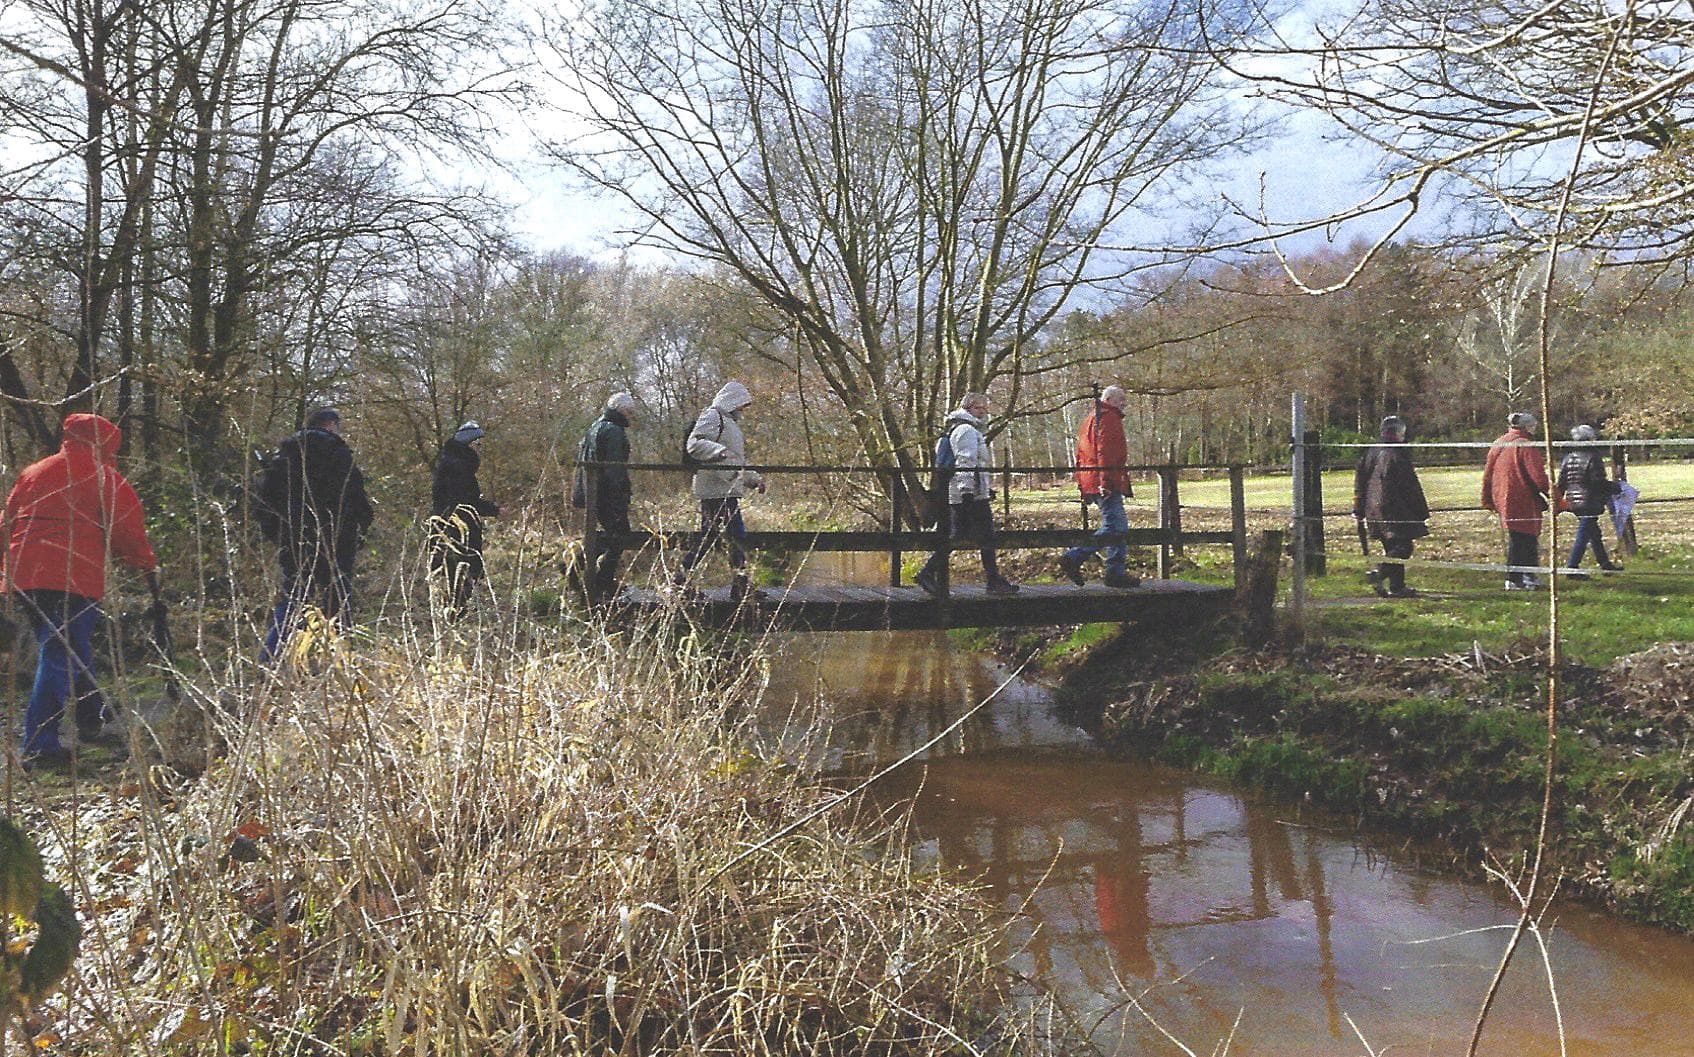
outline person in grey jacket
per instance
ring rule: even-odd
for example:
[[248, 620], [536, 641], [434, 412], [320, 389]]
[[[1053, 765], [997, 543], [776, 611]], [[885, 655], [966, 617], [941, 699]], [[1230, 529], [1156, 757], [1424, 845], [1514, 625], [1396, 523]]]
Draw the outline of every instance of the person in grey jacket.
[[[1603, 457], [1596, 447], [1584, 447], [1571, 450], [1561, 459], [1555, 492], [1563, 497], [1565, 505], [1577, 518], [1577, 533], [1567, 564], [1570, 569], [1578, 568], [1586, 550], [1591, 546], [1600, 568], [1607, 571], [1621, 571], [1622, 567], [1611, 561], [1605, 548], [1599, 518], [1606, 510], [1611, 497], [1619, 491], [1617, 483], [1609, 478]], [[1594, 427], [1583, 424], [1573, 428], [1570, 435], [1573, 441], [1590, 444], [1598, 438]]]
[[758, 472], [747, 467], [745, 437], [739, 423], [741, 412], [754, 401], [744, 384], [734, 380], [726, 382], [708, 407], [699, 415], [684, 445], [688, 459], [700, 465], [693, 476], [692, 491], [700, 506], [701, 526], [699, 537], [685, 557], [673, 583], [686, 588], [691, 570], [702, 560], [709, 549], [720, 540], [726, 542], [732, 574], [732, 597], [739, 602], [751, 594], [743, 542], [747, 533], [740, 509], [740, 499], [751, 491], [765, 492], [765, 483]]
[[[953, 540], [973, 540], [978, 542], [989, 595], [1008, 595], [1018, 592], [1018, 586], [1000, 574], [994, 544], [995, 533], [991, 500], [994, 494], [992, 486], [993, 457], [990, 444], [982, 430], [990, 412], [990, 400], [985, 394], [971, 393], [964, 397], [959, 408], [948, 415], [945, 425], [955, 464], [948, 482], [949, 518], [949, 537]], [[917, 585], [931, 596], [940, 597], [942, 592], [938, 575], [950, 551], [934, 552], [914, 579]]]

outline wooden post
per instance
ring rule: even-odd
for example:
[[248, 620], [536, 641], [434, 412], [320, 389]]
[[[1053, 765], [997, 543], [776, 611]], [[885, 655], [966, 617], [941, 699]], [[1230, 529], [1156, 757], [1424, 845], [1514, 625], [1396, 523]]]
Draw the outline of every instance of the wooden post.
[[[1633, 512], [1625, 523], [1624, 530], [1617, 539], [1617, 552], [1620, 557], [1633, 557], [1638, 549]], [[1621, 482], [1627, 480], [1627, 451], [1622, 445], [1613, 445], [1611, 453], [1614, 479]]]
[[1169, 579], [1171, 574], [1173, 523], [1174, 519], [1172, 513], [1174, 489], [1170, 486], [1169, 478], [1174, 475], [1173, 467], [1165, 466], [1157, 469], [1159, 481], [1158, 526], [1162, 533], [1157, 554], [1157, 578], [1162, 579]]
[[583, 560], [581, 571], [583, 593], [591, 606], [599, 603], [596, 590], [596, 572], [600, 549], [600, 535], [597, 511], [598, 477], [599, 469], [595, 466], [582, 466], [584, 486], [584, 528], [582, 540]]
[[1169, 474], [1162, 482], [1169, 495], [1169, 528], [1173, 535], [1171, 546], [1173, 554], [1180, 556], [1185, 552], [1181, 541], [1182, 523], [1181, 505], [1178, 493], [1178, 474], [1176, 446], [1173, 441], [1169, 446], [1167, 452], [1167, 460], [1169, 467]]
[[1293, 393], [1291, 401], [1292, 439], [1291, 470], [1291, 522], [1293, 562], [1290, 603], [1290, 619], [1297, 627], [1303, 623], [1306, 594], [1306, 534], [1304, 530], [1306, 507], [1304, 493], [1307, 482], [1305, 464], [1307, 459], [1304, 398], [1302, 393]]
[[[905, 500], [905, 488], [904, 479], [900, 469], [897, 465], [891, 472], [889, 531], [897, 536], [900, 531], [902, 520], [901, 515]], [[902, 578], [902, 552], [896, 542], [890, 551], [889, 566], [889, 587], [900, 588]]]
[[1281, 531], [1270, 530], [1261, 533], [1257, 551], [1248, 564], [1245, 578], [1240, 579], [1236, 600], [1241, 615], [1243, 637], [1247, 644], [1256, 648], [1268, 644], [1275, 636], [1275, 607], [1278, 573], [1284, 546], [1284, 535]]
[[1229, 469], [1231, 509], [1232, 553], [1236, 590], [1240, 592], [1246, 582], [1247, 568], [1247, 552], [1246, 521], [1244, 499], [1244, 468], [1239, 465], [1231, 465]]
[[1002, 464], [1001, 470], [1002, 478], [1001, 484], [1002, 502], [1002, 524], [1010, 528], [1011, 510], [1011, 465], [1009, 459]]
[[1306, 481], [1304, 493], [1305, 501], [1303, 527], [1305, 538], [1306, 571], [1313, 576], [1326, 575], [1326, 557], [1323, 512], [1322, 480], [1323, 462], [1320, 434], [1316, 431], [1306, 431], [1304, 438]]

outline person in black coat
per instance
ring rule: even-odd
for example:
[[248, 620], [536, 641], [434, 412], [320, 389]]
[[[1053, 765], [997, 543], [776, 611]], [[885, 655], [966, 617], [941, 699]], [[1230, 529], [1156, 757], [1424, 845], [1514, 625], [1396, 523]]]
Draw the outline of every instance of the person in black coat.
[[300, 431], [281, 442], [276, 456], [269, 461], [260, 485], [255, 511], [263, 534], [278, 546], [282, 586], [261, 653], [261, 661], [267, 663], [276, 655], [302, 608], [314, 601], [326, 616], [345, 626], [351, 615], [351, 586], [355, 555], [375, 515], [365, 490], [363, 476], [341, 434], [341, 417], [333, 407], [321, 407], [309, 412]]
[[429, 549], [430, 573], [445, 593], [445, 614], [455, 620], [463, 611], [477, 582], [486, 575], [483, 553], [483, 518], [499, 516], [500, 506], [483, 496], [477, 478], [481, 458], [476, 446], [486, 432], [474, 421], [467, 421], [444, 443], [435, 467], [432, 490], [432, 513], [429, 524]]
[[1366, 450], [1355, 473], [1353, 516], [1362, 519], [1371, 537], [1380, 540], [1385, 557], [1400, 560], [1386, 561], [1367, 573], [1367, 579], [1376, 593], [1384, 597], [1412, 597], [1417, 593], [1406, 587], [1404, 559], [1412, 557], [1415, 540], [1428, 534], [1429, 509], [1405, 441], [1406, 425], [1398, 416], [1389, 416], [1381, 423], [1380, 444]]
[[600, 532], [610, 536], [599, 540], [597, 553], [585, 555], [584, 584], [591, 601], [600, 602], [613, 597], [623, 550], [616, 537], [631, 532], [630, 515], [632, 487], [627, 467], [632, 452], [627, 430], [634, 428], [638, 406], [632, 394], [619, 391], [608, 398], [600, 418], [590, 425], [578, 447], [578, 462], [602, 464], [592, 470], [579, 466], [572, 497], [572, 504], [581, 510], [587, 503], [586, 473], [594, 472], [596, 523]]
[[[1601, 570], [1618, 571], [1623, 567], [1611, 562], [1605, 548], [1599, 518], [1607, 510], [1610, 499], [1620, 490], [1617, 483], [1609, 478], [1603, 457], [1597, 448], [1585, 447], [1569, 451], [1561, 460], [1555, 490], [1563, 499], [1564, 504], [1577, 518], [1577, 533], [1567, 564], [1572, 569], [1579, 568], [1585, 551], [1591, 546]], [[1597, 440], [1597, 433], [1591, 425], [1578, 425], [1571, 430], [1572, 441], [1587, 443]]]

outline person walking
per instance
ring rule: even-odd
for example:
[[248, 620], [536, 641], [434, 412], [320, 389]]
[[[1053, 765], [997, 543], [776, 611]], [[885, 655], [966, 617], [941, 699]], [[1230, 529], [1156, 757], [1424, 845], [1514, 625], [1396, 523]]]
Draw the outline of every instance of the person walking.
[[701, 525], [699, 536], [672, 581], [688, 593], [691, 572], [716, 542], [726, 543], [732, 574], [731, 598], [737, 602], [759, 595], [752, 590], [746, 569], [745, 528], [739, 502], [750, 490], [762, 493], [767, 489], [760, 473], [746, 467], [745, 438], [740, 423], [741, 414], [754, 400], [744, 384], [732, 379], [724, 384], [706, 409], [698, 417], [685, 443], [685, 459], [699, 467], [693, 475], [692, 492], [700, 505]]
[[429, 523], [429, 570], [444, 593], [444, 613], [450, 621], [462, 616], [476, 583], [485, 577], [483, 519], [500, 516], [500, 506], [482, 495], [477, 475], [480, 467], [479, 443], [486, 433], [475, 420], [466, 421], [444, 442], [435, 466], [432, 485], [432, 511]]
[[342, 434], [341, 416], [333, 407], [320, 407], [306, 414], [302, 429], [281, 443], [262, 480], [259, 499], [260, 528], [279, 547], [281, 589], [260, 654], [261, 663], [271, 663], [290, 634], [305, 604], [316, 603], [325, 616], [345, 627], [351, 617], [351, 590], [355, 554], [375, 516], [366, 492], [363, 477]]
[[[1121, 535], [1129, 528], [1123, 500], [1133, 495], [1127, 464], [1127, 444], [1123, 422], [1128, 393], [1120, 387], [1112, 384], [1103, 390], [1080, 426], [1076, 449], [1076, 478], [1084, 504], [1092, 503], [1099, 509], [1101, 524], [1095, 536]], [[1127, 544], [1121, 541], [1103, 545], [1106, 552], [1104, 582], [1108, 587], [1129, 588], [1137, 585], [1140, 579], [1127, 573]], [[1103, 548], [1099, 545], [1074, 547], [1062, 555], [1059, 563], [1064, 576], [1079, 587], [1086, 583], [1081, 566]]]
[[1533, 413], [1515, 412], [1508, 417], [1508, 430], [1494, 441], [1488, 452], [1482, 483], [1481, 496], [1483, 508], [1497, 514], [1507, 535], [1506, 564], [1514, 569], [1506, 573], [1505, 586], [1507, 590], [1534, 590], [1540, 586], [1538, 575], [1520, 569], [1539, 566], [1539, 539], [1549, 486], [1546, 463], [1543, 452], [1531, 443], [1537, 422]]
[[602, 415], [588, 429], [579, 445], [578, 461], [603, 464], [592, 469], [579, 466], [572, 498], [573, 505], [580, 509], [587, 506], [586, 473], [595, 473], [595, 518], [600, 531], [614, 535], [613, 542], [599, 542], [597, 554], [585, 555], [584, 582], [591, 601], [598, 602], [613, 596], [617, 573], [623, 551], [615, 536], [631, 532], [629, 514], [632, 498], [632, 487], [627, 465], [631, 451], [627, 433], [636, 423], [637, 404], [631, 393], [618, 391], [606, 400]]
[[[986, 591], [992, 595], [1009, 595], [1017, 592], [1020, 587], [1000, 574], [994, 545], [995, 533], [991, 501], [994, 494], [992, 486], [993, 457], [990, 445], [982, 430], [991, 411], [989, 396], [971, 392], [962, 399], [960, 406], [946, 417], [944, 438], [952, 453], [953, 467], [948, 482], [949, 539], [977, 541], [986, 578]], [[950, 548], [934, 551], [914, 579], [916, 585], [934, 598], [943, 596], [939, 575], [950, 555]]]
[[[1603, 541], [1600, 515], [1606, 512], [1610, 498], [1620, 490], [1617, 483], [1609, 478], [1602, 455], [1596, 447], [1584, 447], [1570, 450], [1561, 461], [1557, 478], [1556, 491], [1563, 503], [1577, 518], [1577, 531], [1567, 564], [1573, 570], [1580, 567], [1585, 550], [1592, 547], [1599, 567], [1607, 571], [1621, 571], [1622, 567], [1610, 560]], [[1572, 428], [1570, 435], [1573, 441], [1590, 445], [1598, 438], [1594, 427], [1584, 424]]]
[[1385, 557], [1400, 561], [1384, 561], [1365, 575], [1374, 591], [1382, 597], [1415, 597], [1416, 591], [1405, 586], [1405, 559], [1412, 557], [1415, 540], [1428, 534], [1429, 508], [1406, 443], [1406, 425], [1400, 417], [1391, 415], [1381, 420], [1379, 445], [1366, 449], [1355, 472], [1353, 517], [1362, 521], [1370, 536], [1380, 541]]
[[107, 555], [147, 574], [154, 587], [158, 562], [146, 533], [140, 500], [115, 465], [122, 434], [117, 426], [97, 414], [73, 414], [63, 419], [59, 451], [24, 468], [5, 501], [3, 569], [6, 590], [14, 594], [32, 622], [38, 650], [37, 668], [25, 715], [22, 751], [26, 766], [59, 767], [71, 758], [60, 740], [60, 722], [68, 697], [74, 696], [79, 745], [96, 740], [106, 720], [104, 703], [94, 679], [93, 633], [105, 587]]

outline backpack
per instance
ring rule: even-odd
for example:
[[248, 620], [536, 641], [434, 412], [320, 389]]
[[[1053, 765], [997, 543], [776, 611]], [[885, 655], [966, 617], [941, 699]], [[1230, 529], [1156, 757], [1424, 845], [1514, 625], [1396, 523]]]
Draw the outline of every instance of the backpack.
[[[692, 456], [688, 449], [688, 442], [694, 435], [692, 430], [684, 439], [681, 446], [681, 464], [685, 467], [695, 469], [707, 467], [713, 464]], [[714, 443], [720, 443], [725, 427], [723, 412], [712, 408], [718, 415], [718, 425], [717, 432], [714, 438]]]
[[929, 482], [924, 497], [923, 507], [919, 512], [922, 526], [928, 528], [944, 524], [950, 502], [949, 487], [956, 468], [956, 458], [951, 439], [951, 428], [942, 432], [935, 445], [933, 463]]
[[253, 455], [261, 468], [251, 477], [248, 485], [251, 508], [256, 523], [264, 539], [273, 543], [281, 541], [282, 516], [287, 504], [286, 473], [280, 453], [254, 450]]

